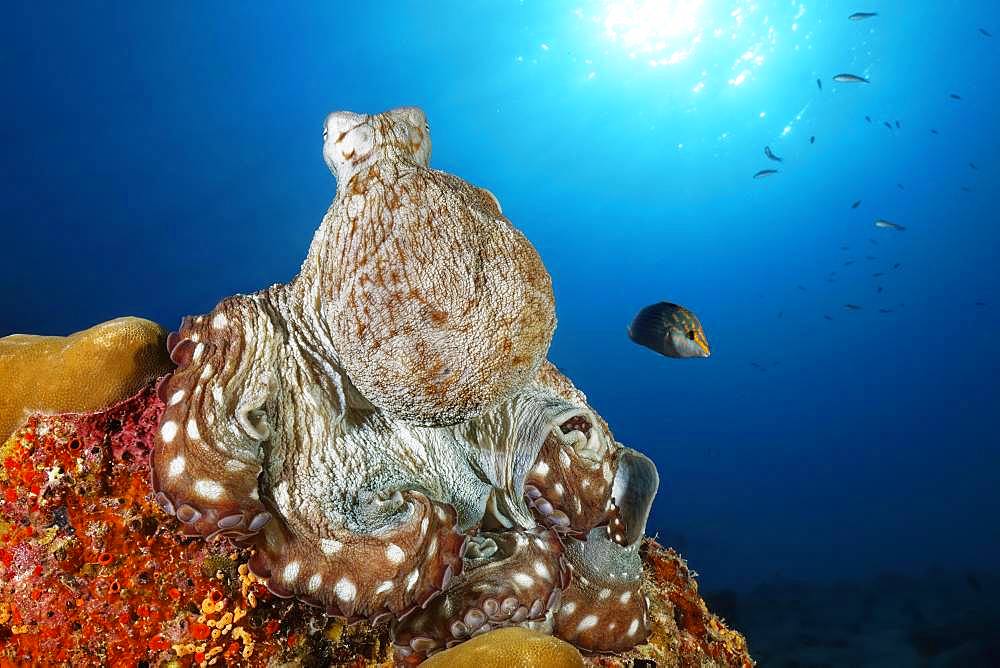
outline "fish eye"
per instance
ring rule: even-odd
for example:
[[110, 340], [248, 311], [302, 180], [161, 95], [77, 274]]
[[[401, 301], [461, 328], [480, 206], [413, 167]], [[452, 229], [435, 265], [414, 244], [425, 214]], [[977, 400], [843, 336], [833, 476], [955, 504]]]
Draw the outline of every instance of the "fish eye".
[[324, 125], [323, 132], [323, 139], [324, 143], [327, 139], [328, 135], [328, 130]]
[[689, 340], [695, 340], [695, 336], [696, 334], [694, 330], [689, 330], [686, 335]]

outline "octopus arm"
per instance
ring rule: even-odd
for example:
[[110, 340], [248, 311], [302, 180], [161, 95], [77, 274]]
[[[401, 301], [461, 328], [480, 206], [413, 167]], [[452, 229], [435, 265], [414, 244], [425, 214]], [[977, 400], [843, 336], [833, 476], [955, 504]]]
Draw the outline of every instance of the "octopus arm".
[[561, 544], [557, 535], [549, 530], [538, 529], [530, 531], [512, 531], [501, 533], [482, 533], [472, 538], [465, 552], [465, 572], [426, 606], [395, 625], [392, 634], [396, 654], [411, 664], [431, 654], [493, 629], [510, 626], [544, 625], [550, 611], [558, 605], [563, 587], [568, 584], [568, 573], [563, 565]]
[[242, 360], [251, 356], [247, 349], [255, 341], [237, 335], [239, 326], [255, 316], [251, 298], [234, 298], [222, 302], [211, 315], [184, 319], [179, 331], [170, 335], [167, 342], [171, 358], [180, 366], [173, 374], [160, 382], [156, 391], [165, 405], [156, 437], [151, 465], [151, 480], [156, 499], [165, 512], [176, 516], [187, 535], [210, 535], [221, 532], [243, 539], [261, 530], [272, 517], [259, 498], [258, 479], [261, 472], [261, 442], [269, 437], [269, 428], [263, 409], [268, 394], [266, 373], [250, 389], [241, 387], [242, 393], [233, 392], [230, 383]]
[[565, 539], [565, 552], [571, 575], [571, 583], [563, 593], [560, 606], [555, 616], [555, 635], [579, 647], [592, 652], [621, 652], [645, 641], [649, 634], [648, 603], [641, 591], [642, 579], [642, 563], [638, 552], [639, 542], [629, 546], [622, 546], [610, 540], [602, 528], [594, 528], [583, 541], [570, 538]]
[[[347, 530], [322, 515], [311, 514], [308, 518], [297, 518], [294, 531], [284, 517], [268, 526], [256, 541], [258, 550], [249, 565], [256, 575], [266, 579], [268, 588], [279, 597], [295, 596], [309, 604], [320, 606], [329, 614], [352, 620], [364, 618], [379, 619], [384, 615], [401, 616], [438, 593], [462, 568], [461, 553], [466, 537], [456, 530], [456, 514], [451, 506], [430, 499], [419, 491], [395, 492], [382, 503], [395, 508], [386, 524], [361, 532]], [[308, 523], [310, 531], [299, 530], [303, 520]]]

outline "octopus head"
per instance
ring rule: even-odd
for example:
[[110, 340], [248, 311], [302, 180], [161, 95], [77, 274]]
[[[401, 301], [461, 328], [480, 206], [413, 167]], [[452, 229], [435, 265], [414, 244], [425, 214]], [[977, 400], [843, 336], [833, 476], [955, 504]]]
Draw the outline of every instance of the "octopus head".
[[397, 159], [404, 159], [425, 167], [429, 162], [431, 148], [429, 124], [423, 111], [416, 107], [403, 107], [379, 114], [367, 115], [344, 111], [328, 114], [324, 124], [324, 160], [338, 181], [345, 181], [379, 157], [390, 154]]

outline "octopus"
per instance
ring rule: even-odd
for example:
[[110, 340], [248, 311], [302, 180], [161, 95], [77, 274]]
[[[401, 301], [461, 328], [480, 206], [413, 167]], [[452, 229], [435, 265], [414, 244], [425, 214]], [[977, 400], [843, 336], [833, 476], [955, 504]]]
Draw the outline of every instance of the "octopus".
[[532, 244], [504, 216], [496, 196], [453, 175], [429, 168], [430, 130], [422, 111], [412, 106], [373, 115], [337, 112], [325, 119], [323, 153], [338, 188], [299, 273], [290, 283], [224, 299], [208, 314], [186, 317], [166, 343], [176, 369], [156, 386], [165, 407], [154, 444], [151, 481], [156, 500], [190, 537], [221, 535], [254, 546], [250, 568], [276, 596], [296, 598], [348, 623], [390, 623], [397, 660], [409, 664], [495, 628], [518, 626], [553, 634], [590, 653], [618, 652], [644, 642], [650, 632], [639, 547], [659, 479], [650, 459], [618, 442], [581, 392], [546, 359], [555, 324], [551, 280]]

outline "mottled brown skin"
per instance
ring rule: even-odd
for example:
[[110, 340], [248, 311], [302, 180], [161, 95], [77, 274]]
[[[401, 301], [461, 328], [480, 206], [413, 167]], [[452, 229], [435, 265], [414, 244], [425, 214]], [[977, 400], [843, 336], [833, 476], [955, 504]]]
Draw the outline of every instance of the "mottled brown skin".
[[124, 317], [108, 321], [65, 337], [15, 334], [0, 338], [0, 443], [33, 412], [48, 414], [96, 410], [125, 399], [173, 367], [165, 351], [166, 331], [156, 323], [137, 317]]
[[475, 416], [528, 382], [544, 359], [555, 326], [554, 301], [550, 278], [532, 244], [503, 216], [495, 196], [455, 176], [429, 168], [430, 140], [424, 115], [413, 107], [373, 116], [334, 114], [328, 119], [325, 156], [339, 183], [336, 198], [316, 235], [297, 282], [309, 284], [309, 293], [322, 295], [323, 320], [348, 375], [361, 394], [389, 415], [424, 425], [450, 425]]
[[[209, 314], [187, 318], [166, 343], [177, 370], [156, 388], [164, 406], [151, 463], [155, 499], [191, 535], [227, 534], [256, 548], [249, 566], [277, 596], [297, 598], [345, 620], [391, 620], [399, 657], [412, 661], [497, 625], [557, 626], [589, 651], [609, 651], [624, 642], [590, 630], [591, 616], [631, 625], [634, 609], [605, 610], [606, 598], [586, 583], [613, 571], [617, 597], [638, 595], [642, 564], [634, 556], [657, 481], [651, 462], [614, 441], [607, 426], [568, 379], [544, 360], [554, 324], [551, 284], [536, 252], [500, 213], [499, 204], [488, 192], [426, 166], [430, 149], [422, 113], [409, 107], [370, 117], [340, 112], [327, 118], [324, 154], [338, 181], [337, 197], [318, 231], [299, 275], [291, 283], [225, 299]], [[559, 612], [562, 593], [573, 593], [575, 614]], [[577, 571], [595, 574], [577, 583], [569, 566], [575, 559]], [[633, 644], [645, 636], [635, 629]]]

